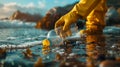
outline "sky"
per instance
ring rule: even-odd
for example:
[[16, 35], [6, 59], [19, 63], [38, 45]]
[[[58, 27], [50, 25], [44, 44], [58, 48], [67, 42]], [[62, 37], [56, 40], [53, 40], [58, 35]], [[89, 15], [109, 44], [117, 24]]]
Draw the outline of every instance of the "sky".
[[17, 11], [15, 10], [20, 10], [24, 12], [35, 13], [42, 13], [43, 15], [50, 9], [56, 6], [64, 6], [68, 4], [71, 4], [77, 1], [80, 1], [78, 0], [0, 0], [0, 18], [4, 18], [9, 16], [13, 14], [13, 12]]

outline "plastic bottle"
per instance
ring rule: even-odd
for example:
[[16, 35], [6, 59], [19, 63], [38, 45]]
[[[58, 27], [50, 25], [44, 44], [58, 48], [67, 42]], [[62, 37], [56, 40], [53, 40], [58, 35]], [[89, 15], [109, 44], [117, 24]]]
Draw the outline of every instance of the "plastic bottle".
[[[42, 42], [44, 47], [55, 45], [57, 45], [63, 43], [63, 41], [73, 36], [75, 36], [78, 31], [78, 26], [77, 28], [76, 24], [72, 24], [70, 27], [70, 30], [72, 34], [73, 35], [63, 38], [56, 34], [55, 30], [50, 30], [52, 31], [48, 32], [47, 38], [42, 41], [44, 42]], [[61, 35], [63, 35], [69, 31], [63, 32], [62, 30], [62, 34], [61, 31], [62, 27], [60, 27], [56, 30], [61, 33]]]

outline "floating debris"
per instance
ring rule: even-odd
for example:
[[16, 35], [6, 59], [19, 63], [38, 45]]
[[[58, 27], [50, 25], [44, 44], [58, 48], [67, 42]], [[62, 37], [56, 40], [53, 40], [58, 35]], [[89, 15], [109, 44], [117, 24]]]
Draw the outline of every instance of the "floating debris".
[[42, 61], [42, 58], [38, 58], [38, 60], [34, 63], [34, 67], [44, 67], [44, 65]]
[[31, 48], [27, 48], [25, 52], [23, 52], [23, 53], [26, 59], [27, 58], [33, 58], [33, 54], [31, 50], [29, 49]]
[[7, 55], [6, 50], [7, 49], [4, 49], [0, 48], [0, 59], [5, 59]]

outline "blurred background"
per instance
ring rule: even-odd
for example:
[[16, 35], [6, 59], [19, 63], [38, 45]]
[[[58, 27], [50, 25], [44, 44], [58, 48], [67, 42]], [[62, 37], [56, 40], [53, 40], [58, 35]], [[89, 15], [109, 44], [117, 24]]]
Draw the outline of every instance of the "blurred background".
[[[49, 53], [44, 52], [46, 49], [43, 49], [43, 46], [39, 45], [29, 49], [30, 48], [23, 50], [18, 50], [15, 47], [29, 47], [29, 45], [33, 45], [37, 43], [41, 43], [41, 41], [47, 38], [48, 38], [47, 35], [49, 35], [49, 37], [54, 39], [53, 37], [55, 36], [54, 33], [56, 32], [51, 33], [51, 36], [49, 33], [54, 30], [54, 26], [56, 21], [62, 16], [69, 12], [78, 1], [79, 3], [79, 0], [0, 0], [0, 47], [4, 47], [11, 48], [11, 50], [5, 51], [4, 52], [4, 48], [0, 48], [0, 67], [4, 67], [2, 65], [5, 67], [33, 67], [35, 61], [36, 62], [38, 60], [38, 62], [41, 61], [38, 64], [42, 63], [42, 59], [47, 66], [45, 67], [55, 67], [51, 65], [55, 65], [57, 64], [53, 61], [57, 59], [56, 58], [64, 61], [64, 58], [62, 57], [67, 57], [66, 61], [67, 59], [69, 62], [68, 57], [71, 56], [72, 56], [74, 60], [79, 60], [83, 62], [85, 62], [85, 57], [81, 58], [79, 57], [86, 54], [86, 50], [82, 49], [75, 50], [77, 49], [75, 48], [71, 48], [67, 50], [67, 48], [62, 48], [62, 49], [57, 47], [50, 49], [52, 48], [47, 48], [47, 51]], [[119, 45], [120, 43], [120, 0], [108, 0], [107, 3], [108, 7], [108, 11], [107, 11], [105, 20], [106, 22], [106, 26], [104, 30], [103, 31], [105, 35], [106, 38], [107, 36], [106, 41], [102, 35], [101, 36], [89, 36], [88, 40], [97, 39], [106, 42], [110, 50], [108, 50], [113, 57], [114, 53], [109, 51], [112, 49], [116, 50], [117, 53], [114, 54], [118, 54], [120, 50], [119, 51], [120, 47]], [[85, 21], [87, 20], [78, 20], [77, 23], [77, 25], [79, 29], [80, 30], [85, 28]], [[69, 39], [68, 42], [68, 46], [71, 45], [71, 42], [74, 41], [72, 44], [82, 44], [82, 47], [81, 46], [77, 46], [77, 47], [84, 48], [85, 48], [85, 43], [81, 42], [83, 41], [77, 42], [73, 40], [76, 40], [76, 36], [75, 39], [72, 39], [69, 45]], [[31, 55], [31, 52], [35, 54], [32, 58], [28, 56], [27, 55], [27, 50]], [[12, 46], [15, 46], [13, 47], [17, 50], [12, 50]], [[67, 53], [69, 56], [66, 55], [66, 51], [70, 53]], [[80, 39], [80, 35], [78, 35], [79, 40]], [[60, 64], [62, 65], [66, 64], [64, 63]], [[29, 59], [27, 58], [25, 57], [28, 57], [30, 58]], [[70, 61], [72, 60], [69, 57]], [[55, 54], [57, 54], [56, 56], [55, 58]], [[99, 42], [102, 43], [104, 42]], [[115, 48], [117, 47], [118, 49]], [[40, 58], [38, 59], [39, 56]], [[50, 63], [45, 63], [48, 62]]]
[[[9, 22], [17, 22], [13, 20], [20, 20], [18, 22], [18, 24], [21, 20], [21, 22], [25, 21], [23, 22], [33, 22], [37, 24], [34, 24], [34, 27], [41, 29], [50, 30], [54, 28], [54, 25], [57, 20], [62, 16], [71, 10], [76, 3], [80, 1], [78, 0], [33, 0], [35, 1], [27, 0], [0, 0], [0, 19], [3, 20], [11, 20], [13, 21], [6, 21]], [[113, 0], [108, 0], [107, 4], [108, 6], [108, 12], [106, 14], [106, 19], [107, 25], [109, 25], [118, 24], [120, 20], [120, 7], [119, 9], [120, 5], [120, 1], [119, 0], [111, 1]], [[0, 28], [1, 28], [9, 27], [5, 25], [10, 24], [10, 23], [5, 24], [1, 23]], [[9, 26], [10, 27], [14, 26], [16, 27], [20, 27], [20, 25], [19, 24], [15, 25], [14, 23]], [[81, 23], [77, 24], [79, 25], [79, 27], [83, 28], [84, 23], [79, 22]], [[52, 25], [53, 26], [48, 26], [48, 25]]]
[[18, 10], [24, 12], [36, 13], [40, 14], [45, 15], [46, 12], [50, 9], [57, 6], [63, 6], [74, 3], [80, 0], [0, 0], [0, 11], [1, 9], [0, 14], [0, 18], [3, 18], [11, 16], [14, 12]]

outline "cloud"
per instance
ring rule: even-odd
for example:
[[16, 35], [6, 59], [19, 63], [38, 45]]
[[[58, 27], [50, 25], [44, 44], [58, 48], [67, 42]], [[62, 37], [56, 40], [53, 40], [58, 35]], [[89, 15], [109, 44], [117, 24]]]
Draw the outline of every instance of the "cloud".
[[29, 7], [27, 8], [31, 7], [35, 7], [34, 3], [30, 2], [32, 3], [30, 3], [25, 7]]
[[9, 16], [7, 15], [11, 15], [11, 13], [14, 13], [12, 12], [16, 10], [12, 8], [14, 8], [13, 4], [14, 6], [15, 4], [16, 3], [12, 4], [14, 3], [11, 3], [7, 4], [3, 4], [3, 6], [1, 6], [0, 11], [0, 18], [3, 18]]
[[[42, 14], [43, 10], [42, 11], [40, 7], [36, 7], [33, 3], [28, 3], [30, 4], [24, 5], [18, 4], [14, 2], [10, 2], [12, 3], [0, 4], [1, 9], [0, 7], [0, 18], [3, 18], [11, 16], [15, 11], [19, 10], [23, 12], [27, 12], [33, 14], [37, 13], [38, 14]], [[44, 7], [44, 6], [45, 5], [41, 6]]]
[[38, 3], [40, 7], [41, 8], [45, 8], [46, 6], [46, 1], [44, 0], [39, 1]]
[[15, 2], [10, 2], [12, 3], [7, 3], [3, 5], [9, 7], [15, 6], [18, 4]]
[[9, 4], [4, 4], [4, 5], [1, 9], [5, 12], [17, 11], [16, 10], [15, 8], [19, 8], [19, 7], [16, 3], [7, 3]]
[[65, 5], [67, 4], [67, 1], [64, 1], [60, 4]]

